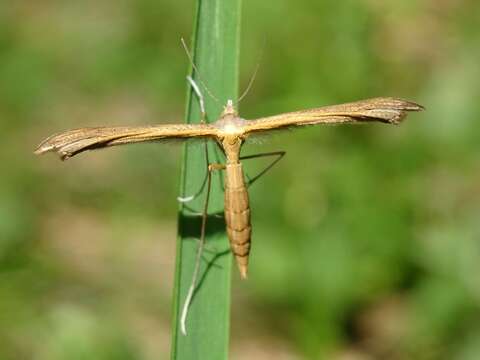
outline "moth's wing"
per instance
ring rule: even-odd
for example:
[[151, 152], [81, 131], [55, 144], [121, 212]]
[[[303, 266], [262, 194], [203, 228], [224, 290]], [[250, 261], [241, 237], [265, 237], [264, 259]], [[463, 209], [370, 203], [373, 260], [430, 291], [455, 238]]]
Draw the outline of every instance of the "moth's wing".
[[35, 151], [36, 154], [41, 154], [52, 151], [58, 153], [63, 161], [77, 154], [87, 150], [97, 149], [111, 146], [141, 142], [156, 141], [166, 139], [177, 139], [184, 140], [190, 138], [202, 138], [215, 137], [217, 129], [207, 124], [172, 124], [170, 125], [162, 125], [139, 127], [106, 127], [86, 128], [76, 129], [53, 135], [42, 142]]
[[374, 122], [380, 122], [392, 124], [398, 124], [403, 120], [409, 111], [418, 111], [423, 110], [423, 107], [415, 103], [399, 99], [391, 98], [375, 98], [356, 102], [286, 113], [257, 119], [248, 121], [245, 127], [246, 134], [276, 129], [308, 125], [325, 124], [351, 123]]

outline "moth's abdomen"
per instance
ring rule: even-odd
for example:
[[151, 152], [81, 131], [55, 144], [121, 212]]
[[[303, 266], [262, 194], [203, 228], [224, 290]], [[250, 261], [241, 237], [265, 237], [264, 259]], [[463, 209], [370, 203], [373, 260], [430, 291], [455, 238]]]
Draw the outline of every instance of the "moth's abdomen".
[[242, 166], [240, 163], [226, 164], [225, 193], [225, 217], [228, 237], [230, 242], [231, 249], [234, 255], [242, 278], [247, 278], [248, 264], [251, 242], [251, 232], [250, 213], [248, 193], [244, 182]]

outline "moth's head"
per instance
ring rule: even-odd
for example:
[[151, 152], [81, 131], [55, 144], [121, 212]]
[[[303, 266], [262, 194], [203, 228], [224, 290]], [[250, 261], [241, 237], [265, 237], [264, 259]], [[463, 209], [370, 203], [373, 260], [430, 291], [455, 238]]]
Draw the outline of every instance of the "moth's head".
[[222, 116], [227, 115], [233, 115], [237, 116], [238, 115], [236, 110], [235, 109], [233, 102], [233, 100], [229, 99], [228, 99], [223, 111]]

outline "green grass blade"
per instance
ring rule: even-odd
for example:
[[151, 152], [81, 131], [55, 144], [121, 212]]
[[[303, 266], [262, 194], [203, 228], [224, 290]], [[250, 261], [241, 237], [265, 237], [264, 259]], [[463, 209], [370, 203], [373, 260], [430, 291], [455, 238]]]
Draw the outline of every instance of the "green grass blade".
[[[192, 215], [185, 207], [181, 207], [179, 214], [179, 233], [177, 251], [174, 297], [173, 335], [172, 344], [172, 359], [228, 359], [231, 276], [232, 260], [226, 235], [224, 220], [212, 215], [223, 213], [223, 194], [221, 177], [218, 173], [213, 176], [206, 236], [206, 249], [202, 261], [198, 287], [191, 305], [187, 321], [187, 337], [180, 333], [179, 321], [183, 304], [192, 279], [201, 221], [200, 217]], [[202, 79], [214, 95], [219, 99], [220, 104], [213, 100], [204, 92], [208, 122], [215, 121], [223, 109], [226, 99], [237, 99], [240, 20], [241, 0], [214, 0], [204, 1], [198, 0], [196, 22], [193, 39], [193, 57]], [[205, 156], [203, 146], [186, 143], [184, 150], [184, 159], [182, 171], [181, 188], [182, 196], [193, 195], [198, 191], [206, 175]], [[197, 100], [189, 87], [187, 106], [187, 122], [197, 122], [201, 119]], [[223, 161], [215, 144], [208, 144], [210, 162]], [[201, 196], [187, 205], [196, 211], [201, 212], [206, 198]]]

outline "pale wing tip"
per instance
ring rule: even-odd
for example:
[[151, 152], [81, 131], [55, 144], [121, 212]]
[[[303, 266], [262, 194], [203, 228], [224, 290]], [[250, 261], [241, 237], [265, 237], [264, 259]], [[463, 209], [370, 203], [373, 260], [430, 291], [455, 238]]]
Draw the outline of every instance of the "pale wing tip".
[[40, 155], [48, 151], [49, 150], [44, 150], [43, 148], [39, 147], [38, 148], [34, 150], [34, 154], [36, 155]]
[[387, 102], [391, 101], [393, 106], [394, 107], [398, 110], [409, 111], [421, 111], [425, 110], [425, 107], [417, 103], [410, 101], [402, 99], [396, 98], [386, 98]]
[[40, 143], [34, 151], [35, 156], [36, 155], [40, 155], [50, 151], [53, 151], [55, 146], [47, 144], [45, 140], [44, 142]]
[[72, 156], [72, 155], [63, 151], [59, 148], [54, 145], [50, 144], [49, 144], [48, 140], [51, 138], [47, 139], [39, 145], [38, 146], [34, 151], [35, 156], [36, 155], [42, 155], [48, 152], [55, 152], [59, 155], [61, 160], [66, 160]]
[[396, 125], [400, 124], [407, 116], [409, 112], [416, 112], [426, 110], [423, 106], [419, 104], [414, 102], [396, 98], [385, 98], [379, 99], [384, 101], [384, 109], [375, 110], [372, 112], [377, 112], [378, 117], [386, 122], [391, 124]]
[[406, 105], [404, 109], [404, 110], [409, 111], [424, 111], [425, 109], [425, 107], [417, 103], [409, 101], [403, 101]]
[[34, 152], [35, 155], [40, 155], [48, 152], [57, 150], [53, 140], [59, 135], [55, 134], [48, 137], [41, 142], [37, 147]]
[[417, 103], [409, 101], [402, 100], [405, 105], [402, 110], [399, 117], [397, 118], [395, 123], [398, 124], [402, 122], [407, 116], [409, 111], [410, 112], [415, 112], [424, 111], [425, 107]]

